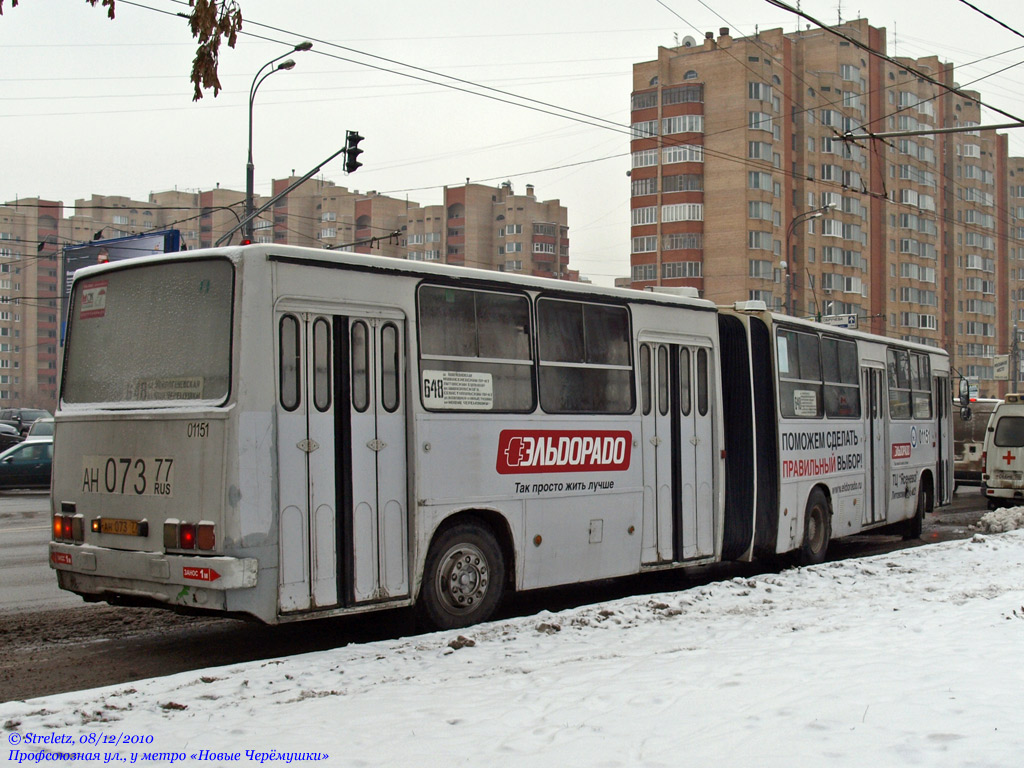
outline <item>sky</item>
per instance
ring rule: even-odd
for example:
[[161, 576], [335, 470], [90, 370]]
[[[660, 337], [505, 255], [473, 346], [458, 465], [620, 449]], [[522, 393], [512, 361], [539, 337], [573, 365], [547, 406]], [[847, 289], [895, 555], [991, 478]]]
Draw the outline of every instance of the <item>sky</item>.
[[[249, 89], [259, 68], [305, 39], [315, 42], [312, 51], [295, 54], [296, 68], [273, 74], [257, 91], [253, 115], [253, 149], [257, 193], [269, 194], [272, 179], [307, 172], [344, 145], [345, 130], [362, 134], [363, 168], [346, 178], [341, 158], [324, 168], [321, 175], [348, 189], [371, 190], [429, 205], [441, 202], [443, 185], [510, 182], [519, 194], [532, 183], [540, 200], [558, 199], [569, 208], [571, 266], [601, 285], [629, 273], [629, 101], [632, 63], [654, 59], [658, 48], [728, 26], [735, 38], [775, 27], [794, 32], [798, 19], [763, 0], [637, 0], [617, 3], [577, 0], [483, 3], [478, 0], [343, 2], [336, 0], [239, 0], [246, 23], [236, 48], [221, 50], [221, 94], [193, 103], [189, 73], [195, 49], [186, 20], [173, 15], [188, 8], [175, 0], [117, 0], [115, 21], [82, 0], [6, 0], [0, 23], [0, 120], [5, 146], [0, 174], [0, 201], [37, 196], [72, 203], [93, 194], [123, 195], [142, 201], [155, 191], [245, 187]], [[996, 72], [1024, 60], [1024, 40], [958, 0], [921, 2], [802, 0], [801, 9], [824, 23], [859, 17], [888, 30], [889, 54], [918, 57], [937, 54], [958, 66], [958, 82], [981, 91], [983, 101], [1010, 112], [1023, 112], [1019, 69]], [[1024, 30], [1024, 6], [995, 0], [972, 0], [1013, 29]], [[1011, 134], [1010, 153], [1024, 155], [1024, 133]], [[1005, 117], [988, 112], [986, 122], [1007, 122]]]
[[[856, 559], [719, 582], [684, 591], [640, 596], [467, 628], [210, 669], [0, 705], [6, 763], [32, 765], [41, 752], [88, 752], [103, 759], [75, 760], [74, 765], [132, 764], [173, 764], [144, 755], [175, 753], [175, 765], [281, 764], [347, 766], [631, 768], [643, 766], [753, 765], [761, 768], [899, 766], [1016, 768], [1023, 750], [1024, 673], [1019, 660], [1024, 634], [1024, 531], [1012, 530]], [[983, 517], [984, 531], [1024, 526], [1024, 507]], [[54, 736], [72, 739], [72, 747], [34, 741]], [[116, 741], [125, 737], [147, 740], [140, 746]]]

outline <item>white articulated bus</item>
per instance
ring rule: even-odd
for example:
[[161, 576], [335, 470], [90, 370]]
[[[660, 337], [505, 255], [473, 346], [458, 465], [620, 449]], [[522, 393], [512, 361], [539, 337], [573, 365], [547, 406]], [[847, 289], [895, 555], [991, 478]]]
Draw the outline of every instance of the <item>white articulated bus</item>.
[[723, 558], [731, 559], [753, 547], [755, 556], [798, 551], [803, 562], [821, 562], [830, 539], [883, 528], [899, 530], [908, 538], [919, 538], [925, 511], [950, 503], [953, 491], [950, 364], [945, 351], [766, 312], [723, 311], [721, 315], [721, 359], [727, 435], [727, 507]]
[[849, 333], [752, 309], [723, 311], [703, 300], [318, 250], [260, 245], [129, 260], [76, 272], [70, 301], [53, 471], [51, 560], [61, 587], [95, 600], [247, 615], [271, 623], [413, 605], [432, 627], [453, 628], [487, 619], [508, 589], [526, 590], [668, 568], [797, 551], [807, 563], [823, 559], [830, 539], [895, 523], [914, 535], [927, 508], [948, 502], [951, 486], [949, 361], [942, 352], [859, 333]]

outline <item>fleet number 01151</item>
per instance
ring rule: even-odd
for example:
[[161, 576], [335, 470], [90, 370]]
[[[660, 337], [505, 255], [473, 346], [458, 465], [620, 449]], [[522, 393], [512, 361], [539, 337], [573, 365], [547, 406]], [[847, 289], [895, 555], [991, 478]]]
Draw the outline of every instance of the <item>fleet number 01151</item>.
[[132, 457], [86, 456], [83, 461], [82, 491], [86, 493], [98, 493], [171, 497], [173, 489], [173, 469], [174, 459], [170, 457]]

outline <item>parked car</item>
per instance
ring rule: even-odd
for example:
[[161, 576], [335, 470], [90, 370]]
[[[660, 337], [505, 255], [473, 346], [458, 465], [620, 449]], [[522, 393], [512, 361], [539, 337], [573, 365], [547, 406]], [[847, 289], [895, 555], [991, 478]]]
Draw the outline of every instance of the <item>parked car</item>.
[[5, 423], [15, 427], [23, 436], [27, 433], [33, 422], [40, 418], [52, 417], [51, 412], [41, 409], [15, 408], [0, 409], [0, 423]]
[[22, 442], [0, 453], [0, 489], [31, 488], [48, 488], [50, 484], [52, 464], [53, 446], [52, 438], [42, 438], [29, 442]]
[[0, 423], [0, 450], [8, 448], [21, 442], [23, 438], [18, 429], [8, 424]]
[[52, 438], [54, 435], [54, 417], [45, 417], [35, 420], [29, 429], [25, 439], [30, 441], [42, 438]]

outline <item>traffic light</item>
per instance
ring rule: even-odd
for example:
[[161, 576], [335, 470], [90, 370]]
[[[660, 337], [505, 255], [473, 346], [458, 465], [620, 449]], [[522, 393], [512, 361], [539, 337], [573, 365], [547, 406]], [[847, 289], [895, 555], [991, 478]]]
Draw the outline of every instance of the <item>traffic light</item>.
[[357, 159], [358, 155], [364, 151], [357, 147], [364, 137], [360, 136], [357, 131], [347, 131], [346, 135], [345, 156], [346, 154], [345, 171], [347, 174], [356, 171], [362, 164]]

